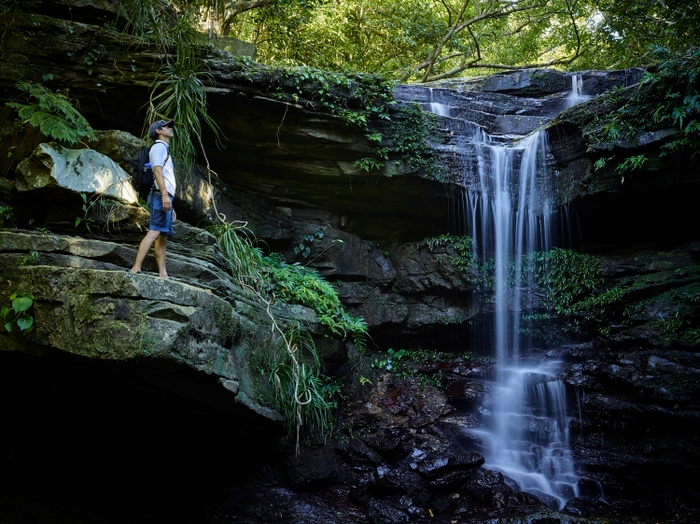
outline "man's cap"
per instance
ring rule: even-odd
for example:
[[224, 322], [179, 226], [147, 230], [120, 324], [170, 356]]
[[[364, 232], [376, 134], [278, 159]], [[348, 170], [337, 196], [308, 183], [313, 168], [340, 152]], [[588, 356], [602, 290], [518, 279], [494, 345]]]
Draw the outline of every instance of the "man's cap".
[[149, 135], [154, 141], [157, 137], [156, 130], [165, 127], [174, 127], [174, 120], [168, 120], [170, 121], [162, 120], [157, 120], [151, 124], [149, 131]]

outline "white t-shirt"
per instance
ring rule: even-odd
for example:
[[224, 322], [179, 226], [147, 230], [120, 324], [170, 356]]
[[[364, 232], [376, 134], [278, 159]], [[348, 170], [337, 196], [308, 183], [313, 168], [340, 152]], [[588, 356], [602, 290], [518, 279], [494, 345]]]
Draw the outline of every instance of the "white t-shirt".
[[149, 159], [153, 167], [158, 166], [162, 166], [162, 171], [166, 189], [169, 194], [175, 196], [176, 183], [172, 158], [169, 154], [169, 145], [165, 142], [161, 140], [156, 140], [149, 152]]

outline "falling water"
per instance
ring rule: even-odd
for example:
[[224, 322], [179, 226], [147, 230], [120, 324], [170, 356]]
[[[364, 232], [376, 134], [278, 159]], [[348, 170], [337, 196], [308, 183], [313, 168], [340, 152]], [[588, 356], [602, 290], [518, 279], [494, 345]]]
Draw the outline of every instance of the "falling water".
[[572, 88], [566, 98], [566, 107], [571, 107], [589, 100], [591, 96], [583, 94], [583, 78], [581, 74], [572, 74], [571, 77]]
[[474, 151], [477, 160], [464, 160], [466, 224], [478, 250], [481, 263], [493, 261], [493, 293], [492, 297], [493, 321], [482, 339], [494, 347], [497, 360], [494, 388], [480, 409], [484, 429], [476, 432], [481, 439], [486, 468], [498, 470], [516, 481], [523, 490], [533, 493], [554, 508], [561, 509], [568, 499], [578, 495], [576, 475], [569, 445], [569, 421], [565, 385], [559, 377], [563, 363], [525, 359], [530, 348], [521, 331], [524, 313], [530, 308], [529, 282], [522, 277], [531, 273], [522, 267], [529, 253], [549, 250], [556, 239], [559, 214], [554, 212], [547, 168], [548, 145], [545, 131], [535, 132], [512, 144], [509, 137], [491, 137], [476, 125], [463, 125], [461, 129], [469, 134], [469, 149]]
[[431, 87], [429, 90], [430, 94], [430, 98], [429, 107], [431, 112], [439, 116], [444, 117], [450, 116], [449, 107], [444, 104], [440, 102], [435, 101], [434, 91]]
[[485, 467], [498, 470], [517, 481], [522, 489], [535, 494], [554, 507], [561, 508], [568, 499], [578, 495], [576, 475], [569, 445], [569, 422], [565, 386], [558, 377], [562, 364], [558, 362], [530, 362], [524, 358], [523, 338], [520, 333], [523, 313], [529, 309], [528, 282], [522, 280], [528, 253], [550, 250], [557, 220], [549, 193], [546, 160], [548, 149], [545, 132], [540, 131], [527, 136], [513, 146], [495, 142], [481, 132], [474, 138], [477, 146], [479, 190], [470, 192], [468, 206], [472, 228], [471, 234], [481, 248], [481, 259], [486, 260], [492, 255], [494, 268], [493, 301], [494, 317], [492, 338], [497, 359], [496, 384], [489, 403], [481, 409], [486, 430], [481, 433], [486, 461]]

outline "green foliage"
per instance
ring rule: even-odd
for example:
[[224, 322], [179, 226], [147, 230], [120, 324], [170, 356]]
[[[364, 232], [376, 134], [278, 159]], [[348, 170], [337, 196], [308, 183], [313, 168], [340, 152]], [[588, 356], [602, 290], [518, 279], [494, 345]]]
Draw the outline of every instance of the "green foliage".
[[383, 358], [376, 357], [371, 365], [371, 367], [387, 371], [396, 371], [397, 365], [407, 354], [407, 352], [404, 348], [397, 351], [394, 351], [392, 347], [387, 350], [387, 356]]
[[[255, 238], [245, 226], [227, 223], [207, 228], [217, 236], [220, 249], [231, 265], [231, 272], [238, 280], [242, 287], [253, 290], [257, 293], [290, 303], [301, 304], [314, 310], [320, 322], [325, 325], [335, 334], [343, 337], [350, 336], [358, 345], [364, 345], [364, 338], [367, 333], [366, 323], [360, 318], [356, 318], [346, 313], [334, 288], [314, 271], [303, 266], [287, 264], [279, 254], [264, 255]], [[322, 230], [314, 233], [314, 238], [321, 238]]]
[[604, 280], [599, 260], [593, 256], [579, 253], [574, 251], [561, 249], [554, 249], [547, 252], [535, 252], [527, 256], [527, 260], [521, 265], [532, 281], [536, 282], [546, 295], [549, 308], [553, 309], [557, 314], [566, 315], [573, 313], [575, 309], [575, 304], [591, 296]]
[[88, 202], [87, 195], [82, 192], [80, 195], [83, 201], [82, 209], [83, 213], [83, 216], [76, 217], [74, 226], [76, 229], [81, 226], [85, 228], [87, 232], [91, 232], [91, 227], [95, 224], [95, 220], [88, 216], [91, 207], [91, 203]]
[[108, 52], [105, 46], [97, 41], [95, 41], [89, 49], [87, 49], [84, 61], [88, 75], [92, 75], [94, 69], [93, 68], [97, 63], [108, 55]]
[[301, 254], [304, 258], [308, 258], [311, 253], [311, 247], [314, 241], [322, 239], [324, 235], [324, 227], [320, 227], [311, 234], [304, 235], [302, 240], [294, 249], [295, 254]]
[[626, 158], [623, 162], [617, 165], [615, 170], [617, 174], [622, 174], [621, 181], [623, 184], [625, 180], [624, 174], [632, 170], [637, 169], [641, 169], [647, 160], [646, 155], [638, 155]]
[[346, 313], [335, 290], [332, 285], [323, 279], [313, 270], [303, 266], [286, 264], [280, 257], [271, 256], [266, 259], [268, 266], [272, 271], [272, 280], [270, 284], [270, 290], [276, 298], [285, 302], [301, 304], [312, 309], [316, 312], [319, 322], [326, 326], [335, 334], [344, 338], [350, 336], [358, 347], [364, 347], [364, 341], [367, 334], [367, 325], [362, 318], [352, 316]]
[[37, 264], [40, 256], [39, 252], [33, 250], [21, 257], [18, 264], [21, 266], [32, 266]]
[[661, 294], [655, 298], [655, 315], [650, 324], [657, 330], [660, 342], [665, 346], [680, 344], [693, 347], [700, 346], [700, 328], [697, 327], [700, 314], [700, 283], [694, 283], [676, 288]]
[[445, 363], [472, 362], [485, 365], [495, 362], [494, 357], [476, 357], [470, 352], [458, 354], [434, 350], [414, 349], [402, 349], [396, 350], [389, 348], [384, 355], [375, 357], [371, 364], [371, 368], [392, 373], [399, 378], [417, 377], [421, 387], [441, 387], [443, 375], [440, 369], [440, 364]]
[[96, 193], [89, 196], [84, 193], [79, 193], [82, 200], [82, 215], [75, 217], [74, 227], [82, 229], [88, 233], [93, 233], [93, 228], [102, 222], [102, 230], [109, 232], [112, 225], [120, 220], [120, 216], [125, 206], [122, 202], [106, 197], [102, 194]]
[[265, 365], [274, 393], [275, 408], [283, 415], [288, 437], [296, 432], [298, 437], [303, 435], [311, 441], [326, 440], [334, 428], [334, 411], [337, 406], [337, 398], [340, 394], [340, 385], [322, 373], [320, 360], [312, 337], [297, 324], [285, 332], [286, 343], [293, 351], [287, 351], [286, 347], [272, 352]]
[[[271, 78], [270, 87], [277, 99], [285, 100], [304, 105], [312, 109], [325, 111], [342, 119], [346, 125], [367, 130], [369, 125], [376, 120], [389, 120], [389, 107], [394, 104], [393, 93], [394, 83], [374, 75], [343, 74], [330, 72], [311, 67], [267, 68]], [[375, 138], [379, 135], [373, 134]]]
[[202, 78], [210, 80], [210, 75], [202, 71], [200, 62], [196, 59], [178, 57], [177, 61], [164, 67], [159, 77], [154, 83], [154, 88], [151, 101], [155, 106], [153, 110], [153, 121], [157, 118], [166, 118], [175, 120], [176, 131], [172, 141], [173, 152], [187, 164], [193, 164], [196, 159], [196, 145], [202, 134], [202, 121], [206, 124], [218, 140], [222, 137], [221, 130], [214, 120], [208, 115], [207, 106], [206, 86]]
[[594, 171], [597, 171], [604, 168], [609, 160], [613, 159], [611, 158], [600, 158], [595, 161], [593, 167], [594, 167]]
[[84, 139], [97, 140], [94, 131], [87, 121], [73, 106], [67, 96], [61, 93], [55, 93], [43, 86], [28, 82], [20, 82], [15, 85], [29, 99], [34, 100], [34, 103], [8, 102], [8, 106], [16, 110], [20, 119], [34, 127], [38, 128], [43, 134], [52, 139], [73, 145]]
[[606, 309], [611, 304], [617, 303], [625, 296], [629, 289], [620, 287], [614, 287], [590, 296], [571, 305], [566, 313], [575, 314], [581, 313], [585, 315], [585, 318], [590, 320], [594, 314]]
[[[344, 337], [351, 337], [359, 348], [364, 348], [367, 326], [363, 319], [353, 317], [346, 313], [333, 287], [312, 270], [302, 266], [286, 264], [278, 253], [265, 257], [255, 238], [245, 225], [226, 223], [207, 228], [217, 236], [220, 249], [229, 262], [231, 271], [242, 287], [265, 302], [275, 330], [281, 335], [282, 347], [268, 355], [262, 371], [268, 375], [274, 386], [275, 396], [274, 403], [285, 417], [285, 425], [290, 434], [296, 430], [297, 448], [302, 432], [308, 437], [319, 436], [325, 439], [333, 427], [332, 411], [335, 407], [334, 397], [341, 391], [338, 385], [323, 374], [313, 339], [310, 334], [297, 324], [283, 333], [269, 307], [274, 299], [299, 304], [315, 309], [319, 322], [328, 327], [332, 333]], [[323, 227], [312, 235], [312, 238], [322, 238]]]
[[436, 166], [437, 152], [429, 143], [437, 138], [438, 121], [435, 115], [424, 110], [420, 104], [414, 102], [399, 107], [398, 112], [394, 119], [394, 123], [389, 129], [390, 151], [399, 153], [403, 163], [413, 170], [424, 170], [429, 177], [440, 180], [442, 175]]
[[663, 95], [652, 115], [655, 125], [666, 127], [671, 126], [679, 130], [680, 134], [664, 147], [664, 153], [670, 153], [683, 150], [691, 150], [694, 157], [700, 150], [700, 47], [691, 48], [681, 54], [674, 54], [664, 48], [656, 47], [654, 51], [655, 55], [661, 59], [658, 69], [646, 79], [654, 88], [654, 93]]
[[700, 45], [700, 20], [695, 3], [682, 0], [657, 1], [619, 0], [602, 0], [591, 4], [597, 15], [590, 25], [596, 57], [587, 57], [586, 62], [593, 64], [602, 64], [619, 68], [639, 66], [650, 62], [650, 46], [661, 46], [675, 53], [683, 53], [690, 47]]
[[242, 287], [260, 293], [264, 293], [269, 279], [266, 262], [262, 250], [257, 244], [257, 240], [249, 229], [243, 224], [239, 223], [224, 222], [208, 228], [217, 238], [220, 250], [230, 264], [231, 273]]
[[4, 224], [12, 219], [13, 210], [11, 206], [0, 206], [0, 226], [3, 226]]
[[43, 2], [43, 0], [6, 0], [0, 3], [0, 13], [7, 12], [22, 12], [26, 11], [29, 12], [35, 8]]
[[361, 169], [366, 172], [369, 172], [373, 170], [380, 170], [383, 166], [383, 162], [371, 157], [367, 157], [356, 160], [355, 164]]
[[523, 0], [517, 3], [488, 0], [477, 2], [450, 0], [433, 4], [428, 9], [422, 0], [392, 0], [370, 3], [360, 0], [349, 0], [341, 2], [323, 2], [311, 9], [303, 10], [284, 7], [274, 3], [252, 16], [239, 17], [232, 21], [231, 33], [256, 45], [259, 59], [268, 63], [289, 64], [305, 64], [332, 71], [370, 71], [403, 81], [412, 80], [431, 80], [460, 74], [471, 69], [500, 63], [523, 65], [531, 61], [553, 64], [577, 55], [582, 46], [581, 35], [586, 27], [583, 19], [591, 6], [585, 2]]
[[[700, 47], [691, 48], [679, 55], [673, 54], [665, 48], [653, 47], [653, 54], [660, 62], [646, 74], [639, 86], [614, 90], [599, 97], [600, 111], [584, 125], [584, 132], [588, 137], [591, 145], [601, 142], [637, 144], [641, 134], [671, 129], [673, 133], [666, 140], [662, 148], [661, 156], [681, 151], [689, 152], [693, 157], [700, 152]], [[648, 160], [645, 155], [634, 155], [620, 160], [615, 169], [622, 177], [629, 171], [642, 168]], [[599, 158], [594, 165], [595, 169], [602, 169], [612, 158]]]
[[149, 122], [158, 119], [174, 119], [176, 128], [172, 143], [172, 153], [187, 165], [195, 162], [204, 124], [211, 131], [219, 144], [224, 138], [220, 128], [208, 112], [206, 85], [213, 83], [211, 76], [205, 69], [202, 57], [207, 48], [203, 34], [199, 30], [200, 16], [196, 5], [183, 6], [176, 12], [169, 3], [156, 0], [125, 0], [122, 5], [125, 17], [129, 22], [129, 30], [146, 42], [153, 42], [163, 50], [164, 65], [153, 82], [149, 107]]
[[3, 306], [0, 310], [0, 318], [7, 320], [3, 327], [10, 334], [16, 326], [19, 330], [21, 334], [26, 335], [32, 331], [34, 326], [34, 319], [30, 312], [33, 304], [33, 297], [28, 293], [19, 294], [14, 292], [10, 297], [10, 305]]
[[468, 236], [454, 236], [450, 234], [445, 234], [425, 239], [425, 242], [431, 251], [435, 250], [438, 246], [449, 246], [455, 251], [456, 255], [448, 259], [445, 255], [438, 255], [438, 258], [441, 262], [446, 260], [461, 271], [476, 270], [478, 266], [476, 255], [473, 244], [473, 239]]

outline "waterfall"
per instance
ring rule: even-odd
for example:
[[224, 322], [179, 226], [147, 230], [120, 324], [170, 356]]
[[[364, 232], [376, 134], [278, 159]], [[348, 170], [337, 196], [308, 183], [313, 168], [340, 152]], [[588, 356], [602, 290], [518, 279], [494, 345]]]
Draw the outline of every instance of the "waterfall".
[[[521, 335], [523, 319], [532, 299], [528, 292], [530, 285], [524, 266], [530, 253], [549, 250], [558, 238], [560, 214], [554, 208], [547, 165], [548, 145], [545, 131], [536, 131], [513, 143], [510, 136], [489, 136], [480, 126], [462, 122], [460, 132], [469, 134], [463, 160], [465, 187], [464, 204], [467, 232], [474, 240], [479, 261], [493, 266], [492, 293], [481, 301], [493, 309], [493, 319], [478, 340], [492, 348], [497, 360], [493, 387], [479, 410], [483, 425], [481, 429], [467, 431], [481, 439], [486, 468], [500, 471], [517, 482], [522, 489], [537, 496], [551, 507], [561, 509], [569, 498], [578, 496], [577, 478], [569, 444], [569, 421], [565, 386], [559, 375], [564, 366], [561, 362], [529, 357], [529, 341]], [[430, 107], [437, 113], [437, 106], [431, 93]]]
[[479, 188], [468, 200], [472, 237], [481, 248], [480, 259], [486, 260], [493, 256], [493, 299], [494, 320], [492, 338], [497, 360], [495, 386], [488, 407], [482, 408], [485, 430], [481, 431], [486, 467], [500, 471], [517, 482], [523, 490], [531, 492], [559, 510], [570, 497], [578, 496], [577, 481], [569, 441], [566, 393], [564, 383], [557, 377], [563, 365], [559, 362], [547, 361], [537, 363], [525, 359], [521, 330], [522, 314], [529, 309], [528, 284], [522, 277], [527, 254], [551, 249], [557, 218], [550, 199], [546, 166], [547, 144], [545, 132], [540, 131], [531, 134], [512, 146], [495, 142], [482, 132], [473, 138], [477, 146]]
[[566, 107], [572, 107], [576, 105], [584, 102], [590, 99], [592, 97], [583, 94], [583, 78], [581, 74], [571, 74], [571, 80], [572, 86], [570, 91], [566, 98]]
[[429, 88], [430, 95], [430, 99], [429, 106], [431, 112], [439, 116], [444, 117], [450, 116], [449, 107], [442, 103], [435, 101], [434, 90], [431, 88]]

